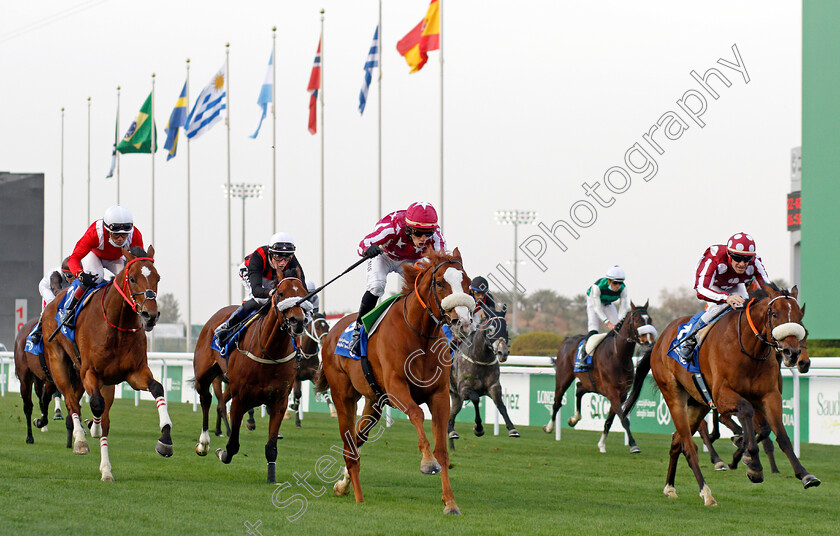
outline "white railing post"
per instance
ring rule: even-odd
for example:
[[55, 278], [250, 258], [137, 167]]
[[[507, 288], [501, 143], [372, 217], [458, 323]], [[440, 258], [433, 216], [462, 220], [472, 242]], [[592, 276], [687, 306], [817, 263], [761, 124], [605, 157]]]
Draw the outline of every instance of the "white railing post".
[[791, 369], [793, 381], [793, 418], [794, 436], [793, 440], [794, 446], [794, 453], [798, 458], [800, 455], [800, 435], [801, 431], [800, 424], [801, 413], [800, 400], [800, 376], [799, 371], [795, 368]]

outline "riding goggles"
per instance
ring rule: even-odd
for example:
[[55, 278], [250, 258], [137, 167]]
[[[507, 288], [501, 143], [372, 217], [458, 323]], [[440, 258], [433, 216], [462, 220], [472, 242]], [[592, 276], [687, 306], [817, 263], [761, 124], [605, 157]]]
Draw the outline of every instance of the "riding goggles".
[[755, 256], [749, 255], [741, 255], [730, 253], [729, 254], [730, 258], [735, 262], [738, 263], [742, 262], [749, 263], [754, 257]]
[[435, 231], [433, 230], [428, 230], [412, 228], [409, 228], [410, 233], [416, 236], [425, 237], [429, 237], [433, 236]]
[[127, 234], [131, 232], [133, 228], [133, 223], [114, 223], [106, 225], [106, 227], [110, 232], [123, 234]]

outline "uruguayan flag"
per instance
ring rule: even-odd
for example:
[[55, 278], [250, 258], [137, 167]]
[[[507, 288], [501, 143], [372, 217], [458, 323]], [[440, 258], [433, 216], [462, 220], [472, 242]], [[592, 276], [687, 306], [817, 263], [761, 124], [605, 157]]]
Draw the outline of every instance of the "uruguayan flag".
[[221, 119], [221, 111], [226, 109], [226, 71], [224, 65], [211, 79], [210, 83], [204, 88], [196, 100], [193, 108], [188, 117], [185, 132], [188, 138], [192, 139], [208, 130]]
[[263, 121], [267, 114], [267, 105], [272, 102], [273, 68], [274, 70], [273, 59], [273, 51], [270, 57], [269, 63], [265, 78], [258, 97], [257, 104], [262, 108], [262, 113], [258, 125], [254, 134], [249, 137], [253, 138], [257, 137]]
[[377, 24], [376, 28], [368, 55], [364, 65], [364, 79], [359, 98], [359, 108], [360, 114], [363, 114], [372, 78], [372, 69], [379, 66], [379, 42], [378, 31], [379, 27]]

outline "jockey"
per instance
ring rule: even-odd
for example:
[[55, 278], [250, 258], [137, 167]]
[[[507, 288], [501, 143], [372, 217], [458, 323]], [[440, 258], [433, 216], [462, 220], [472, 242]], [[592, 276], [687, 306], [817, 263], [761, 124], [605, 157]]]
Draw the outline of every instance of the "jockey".
[[[608, 269], [605, 277], [598, 279], [586, 292], [588, 297], [586, 303], [588, 322], [588, 331], [587, 338], [597, 333], [601, 323], [606, 323], [609, 330], [613, 330], [620, 319], [624, 318], [629, 310], [630, 301], [627, 294], [625, 283], [625, 272], [620, 266], [616, 265]], [[615, 306], [615, 301], [620, 301], [618, 312]]]
[[104, 271], [106, 267], [113, 275], [118, 273], [126, 266], [122, 251], [135, 247], [144, 248], [141, 232], [133, 225], [133, 216], [128, 209], [120, 205], [114, 205], [106, 210], [103, 218], [92, 223], [84, 235], [77, 243], [68, 260], [69, 271], [82, 282], [62, 312], [61, 324], [73, 327], [75, 309], [81, 298], [87, 290], [96, 286], [100, 280], [104, 279]]
[[[313, 305], [313, 318], [319, 314], [319, 309], [320, 303], [319, 296], [316, 294], [307, 300]], [[307, 293], [308, 294], [315, 290], [316, 288], [314, 281], [310, 280], [306, 281]]]
[[[48, 272], [39, 283], [39, 291], [42, 297], [42, 314], [46, 306], [55, 299], [55, 295], [68, 286], [75, 278], [68, 266], [68, 257], [63, 260], [61, 267]], [[40, 318], [31, 335], [31, 340], [36, 346], [40, 341], [42, 337], [42, 318]]]
[[748, 297], [746, 282], [753, 278], [762, 285], [770, 281], [761, 260], [756, 253], [755, 243], [752, 237], [745, 233], [737, 233], [727, 240], [726, 245], [713, 245], [706, 249], [696, 268], [694, 288], [699, 299], [710, 303], [709, 307], [696, 323], [691, 331], [683, 340], [678, 349], [679, 356], [687, 362], [691, 360], [696, 343], [696, 333], [729, 307], [737, 308], [742, 307]]
[[220, 347], [225, 345], [226, 339], [251, 312], [261, 305], [268, 303], [275, 292], [275, 288], [279, 281], [287, 277], [299, 278], [305, 285], [305, 278], [303, 270], [295, 255], [296, 248], [294, 239], [290, 234], [281, 232], [272, 235], [268, 244], [258, 248], [244, 259], [239, 268], [239, 273], [246, 291], [246, 299], [232, 315], [223, 323], [217, 327], [214, 333], [219, 340]]
[[430, 203], [424, 202], [411, 203], [406, 210], [398, 210], [383, 217], [376, 225], [373, 231], [360, 242], [357, 251], [360, 256], [368, 259], [367, 266], [366, 291], [362, 298], [351, 343], [351, 352], [359, 356], [361, 321], [362, 317], [374, 308], [379, 298], [384, 294], [387, 275], [392, 272], [401, 273], [403, 263], [418, 261], [429, 248], [439, 252], [445, 251], [445, 242], [440, 230], [436, 211]]
[[489, 286], [487, 280], [482, 276], [478, 276], [472, 279], [470, 286], [470, 294], [475, 300], [476, 306], [473, 312], [473, 317], [476, 323], [480, 323], [490, 317], [494, 316], [498, 309], [493, 295], [489, 291]]

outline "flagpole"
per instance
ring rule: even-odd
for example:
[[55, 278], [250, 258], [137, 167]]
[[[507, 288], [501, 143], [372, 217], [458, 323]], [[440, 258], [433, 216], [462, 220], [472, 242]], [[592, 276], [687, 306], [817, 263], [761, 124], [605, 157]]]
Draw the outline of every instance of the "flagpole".
[[226, 43], [225, 83], [226, 87], [226, 116], [225, 120], [227, 128], [227, 183], [226, 187], [227, 197], [227, 226], [228, 230], [227, 257], [226, 279], [227, 281], [227, 303], [231, 304], [232, 300], [231, 280], [232, 262], [231, 227], [231, 181], [230, 146], [230, 97], [229, 80], [230, 76], [229, 63], [229, 43]]
[[440, 225], [442, 228], [444, 219], [444, 61], [443, 16], [443, 0], [438, 0], [439, 6], [439, 24], [440, 74], [440, 209], [439, 213]]
[[155, 77], [155, 73], [152, 73], [151, 110], [151, 146], [150, 150], [151, 158], [151, 239], [148, 244], [154, 244], [155, 240], [155, 153], [156, 147], [154, 115], [155, 106], [154, 99]]
[[276, 25], [272, 29], [272, 99], [271, 103], [272, 121], [272, 224], [271, 233], [277, 232], [276, 219], [276, 103], [276, 63], [274, 59], [276, 56]]
[[[187, 253], [187, 302], [186, 315], [187, 319], [186, 334], [186, 352], [192, 351], [191, 338], [191, 243], [191, 207], [190, 202], [191, 198], [190, 179], [190, 140], [185, 133], [186, 142], [187, 174], [186, 194], [187, 200], [187, 241], [186, 245]], [[189, 73], [190, 61], [188, 57], [186, 60], [186, 97], [187, 101], [185, 110], [189, 110]]]
[[[325, 195], [324, 186], [325, 182], [324, 177], [324, 131], [325, 119], [324, 115], [325, 93], [325, 57], [324, 34], [324, 15], [325, 11], [322, 7], [320, 11], [321, 30], [320, 55], [320, 88], [321, 120], [321, 182], [320, 186], [321, 202], [321, 233], [320, 242], [321, 264], [320, 282], [323, 283], [326, 279], [325, 278]], [[322, 292], [321, 299], [321, 309], [326, 312], [325, 292]]]
[[64, 259], [63, 241], [64, 231], [63, 226], [64, 222], [63, 218], [64, 208], [63, 197], [64, 199], [64, 124], [65, 108], [61, 107], [61, 145], [60, 172], [60, 251], [59, 259]]
[[88, 104], [87, 123], [88, 128], [87, 131], [87, 218], [87, 222], [91, 222], [90, 218], [91, 212], [90, 208], [91, 202], [91, 185], [90, 162], [90, 137], [91, 126], [90, 122], [91, 108], [91, 96], [86, 99]]
[[382, 218], [382, 147], [381, 143], [382, 137], [382, 117], [381, 113], [382, 97], [382, 74], [383, 54], [381, 53], [383, 40], [382, 25], [382, 0], [379, 0], [379, 12], [378, 35], [379, 40], [378, 49], [378, 61], [379, 65], [378, 80], [378, 198], [376, 218]]
[[[120, 205], [120, 169], [119, 165], [120, 159], [120, 155], [119, 151], [116, 151], [116, 163], [117, 185], [117, 204]], [[119, 129], [120, 100], [120, 86], [117, 86], [117, 105], [116, 130], [118, 137]], [[117, 139], [117, 144], [119, 143], [119, 139]]]

